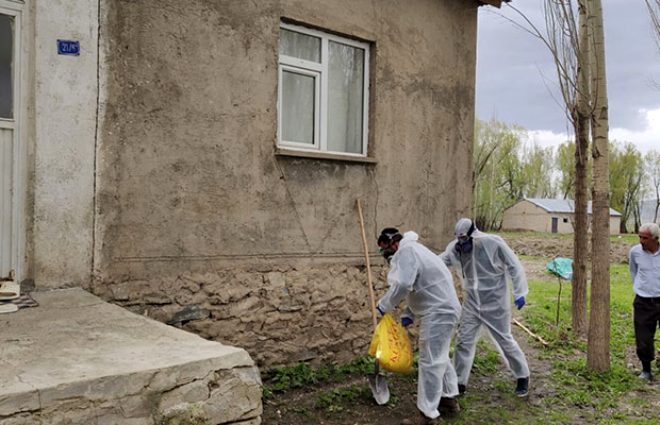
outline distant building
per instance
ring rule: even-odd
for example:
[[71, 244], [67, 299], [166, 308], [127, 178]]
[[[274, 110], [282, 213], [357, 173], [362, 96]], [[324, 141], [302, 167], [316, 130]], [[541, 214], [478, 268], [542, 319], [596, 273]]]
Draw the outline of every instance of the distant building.
[[[502, 230], [532, 231], [558, 233], [572, 233], [574, 228], [574, 201], [563, 199], [549, 199], [525, 198], [503, 212]], [[620, 228], [621, 214], [610, 208], [610, 234], [618, 234]], [[591, 200], [588, 205], [588, 214], [591, 215], [592, 207]]]

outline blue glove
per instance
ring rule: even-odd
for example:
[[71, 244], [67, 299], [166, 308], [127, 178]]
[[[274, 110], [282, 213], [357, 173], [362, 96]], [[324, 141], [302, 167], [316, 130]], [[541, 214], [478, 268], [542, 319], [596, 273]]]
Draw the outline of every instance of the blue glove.
[[522, 296], [515, 299], [515, 304], [518, 310], [522, 309], [522, 308], [525, 304], [525, 298], [526, 297]]
[[402, 318], [401, 316], [401, 323], [403, 327], [407, 327], [413, 324], [413, 320], [412, 318], [407, 316], [403, 316]]
[[376, 308], [378, 312], [379, 312], [381, 317], [384, 316], [385, 313], [384, 312], [380, 305], [377, 305]]

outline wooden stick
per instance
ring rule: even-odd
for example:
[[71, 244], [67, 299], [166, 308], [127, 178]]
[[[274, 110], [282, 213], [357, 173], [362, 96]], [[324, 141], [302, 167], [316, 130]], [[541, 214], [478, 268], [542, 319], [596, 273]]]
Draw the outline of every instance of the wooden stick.
[[535, 338], [545, 346], [547, 347], [550, 344], [546, 341], [540, 336], [534, 333], [516, 319], [513, 319], [513, 323], [519, 326], [520, 327], [530, 335]]
[[357, 206], [361, 231], [361, 235], [363, 244], [367, 273], [368, 287], [369, 291], [372, 315], [374, 330], [377, 326], [378, 321], [377, 319], [375, 298], [372, 281], [371, 273], [370, 260], [369, 256], [365, 230], [362, 210], [361, 203], [359, 199], [357, 199]]
[[562, 287], [561, 277], [559, 276], [558, 275], [559, 287], [558, 296], [557, 300], [556, 317], [556, 326], [558, 330], [559, 328], [559, 324], [560, 306]]

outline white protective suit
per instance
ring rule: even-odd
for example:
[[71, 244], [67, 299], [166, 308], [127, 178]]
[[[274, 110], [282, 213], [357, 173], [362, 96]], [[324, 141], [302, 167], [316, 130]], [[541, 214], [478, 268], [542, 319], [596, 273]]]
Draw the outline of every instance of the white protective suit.
[[[471, 235], [473, 247], [470, 253], [459, 252], [456, 248], [457, 240], [450, 242], [445, 251], [440, 256], [447, 266], [456, 270], [461, 279], [464, 292], [463, 309], [457, 335], [454, 362], [459, 384], [467, 385], [475, 354], [476, 344], [481, 326], [485, 325], [516, 379], [529, 377], [530, 371], [524, 354], [513, 337], [511, 331], [511, 302], [507, 284], [507, 274], [512, 282], [514, 299], [528, 294], [528, 285], [523, 267], [514, 253], [499, 236], [486, 234], [475, 229]], [[473, 222], [468, 219], [460, 219], [456, 226], [455, 235], [466, 235]]]
[[451, 275], [448, 269], [438, 256], [417, 241], [419, 236], [414, 232], [406, 232], [399, 244], [399, 248], [392, 258], [388, 275], [389, 290], [378, 303], [380, 309], [385, 312], [393, 311], [402, 300], [407, 297], [406, 315], [417, 320], [420, 324], [419, 341], [418, 386], [417, 407], [427, 418], [435, 418], [439, 416], [438, 405], [441, 397], [455, 397], [458, 393], [456, 374], [449, 357], [450, 342], [460, 315], [461, 307], [454, 288]]

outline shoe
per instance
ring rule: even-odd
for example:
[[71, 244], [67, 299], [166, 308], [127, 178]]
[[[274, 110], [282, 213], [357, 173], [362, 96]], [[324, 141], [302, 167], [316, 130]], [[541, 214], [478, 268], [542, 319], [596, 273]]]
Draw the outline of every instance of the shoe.
[[452, 397], [441, 397], [438, 408], [441, 413], [448, 414], [455, 414], [460, 412], [460, 406], [456, 398]]
[[18, 311], [18, 307], [16, 304], [8, 303], [0, 303], [0, 314], [7, 313], [12, 313]]
[[519, 397], [524, 397], [528, 395], [529, 393], [529, 377], [525, 377], [527, 378], [521, 378], [517, 379], [517, 384], [515, 390], [515, 394]]
[[462, 384], [458, 384], [458, 387], [459, 395], [463, 395], [466, 391], [466, 385]]
[[652, 381], [653, 379], [653, 377], [650, 371], [642, 371], [638, 377], [639, 377], [639, 379], [646, 381]]
[[12, 300], [20, 297], [20, 284], [14, 281], [2, 281], [0, 284], [0, 301]]

